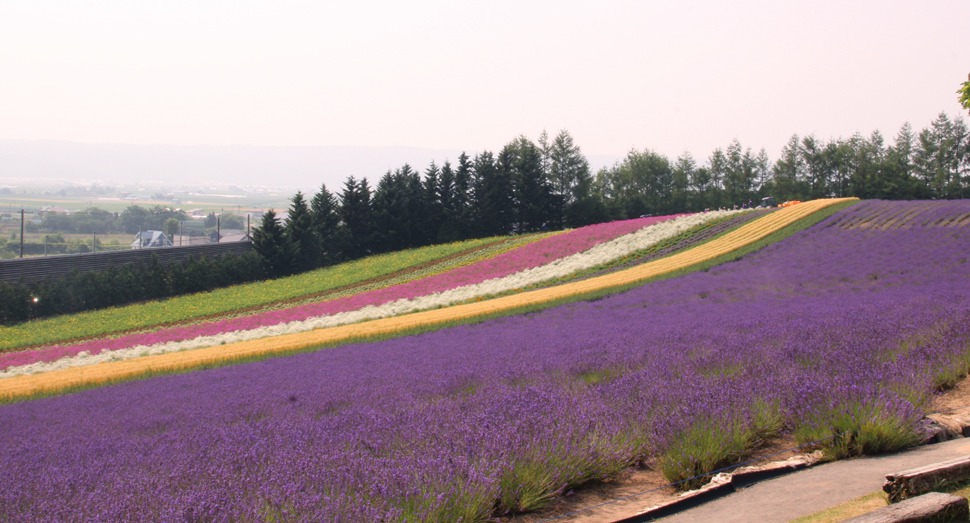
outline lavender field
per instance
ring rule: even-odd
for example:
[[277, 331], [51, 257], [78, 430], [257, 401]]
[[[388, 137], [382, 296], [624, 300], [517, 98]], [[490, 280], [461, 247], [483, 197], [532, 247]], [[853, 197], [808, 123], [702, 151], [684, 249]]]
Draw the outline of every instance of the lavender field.
[[826, 438], [827, 451], [836, 456], [901, 448], [920, 438], [923, 413], [937, 388], [954, 381], [970, 367], [970, 202], [872, 202], [854, 204], [814, 227], [734, 262], [591, 302], [573, 303], [537, 313], [376, 343], [352, 345], [254, 363], [132, 382], [71, 395], [0, 406], [0, 521], [271, 521], [390, 522], [485, 521], [494, 515], [537, 508], [563, 490], [638, 463], [660, 468], [673, 481], [729, 463], [766, 437], [790, 431], [802, 442]]

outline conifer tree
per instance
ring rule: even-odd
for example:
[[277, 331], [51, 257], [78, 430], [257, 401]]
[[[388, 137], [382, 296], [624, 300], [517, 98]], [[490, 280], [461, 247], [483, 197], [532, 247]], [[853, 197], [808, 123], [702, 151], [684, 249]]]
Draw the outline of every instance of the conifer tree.
[[419, 212], [423, 217], [420, 238], [421, 244], [426, 245], [432, 243], [438, 238], [438, 234], [445, 218], [445, 211], [444, 200], [448, 198], [442, 186], [443, 178], [443, 171], [439, 169], [433, 160], [425, 172], [423, 184], [422, 204], [423, 210]]
[[[513, 206], [513, 188], [509, 168], [500, 169], [492, 153], [487, 150], [475, 156], [472, 169], [473, 177], [472, 183], [473, 205], [474, 211], [471, 226], [471, 234], [475, 237], [484, 237], [511, 233], [514, 221]], [[506, 164], [511, 165], [511, 154], [506, 156]]]
[[296, 271], [307, 271], [318, 267], [320, 262], [320, 243], [313, 225], [313, 220], [310, 210], [301, 192], [299, 190], [291, 201], [291, 208], [284, 227], [284, 233], [293, 245], [296, 255], [293, 266]]
[[439, 184], [439, 200], [441, 212], [441, 222], [432, 240], [438, 243], [444, 243], [456, 241], [461, 238], [458, 225], [460, 218], [460, 213], [456, 191], [456, 173], [452, 168], [450, 162], [446, 160], [440, 169]]
[[504, 147], [499, 157], [499, 169], [511, 181], [513, 189], [514, 220], [520, 233], [536, 231], [548, 222], [552, 214], [552, 199], [543, 166], [542, 154], [539, 148], [524, 136], [520, 136]]
[[260, 227], [253, 231], [253, 249], [259, 255], [266, 273], [272, 277], [287, 275], [293, 273], [293, 264], [297, 253], [295, 248], [284, 231], [274, 211], [270, 209], [263, 216]]
[[455, 172], [454, 190], [452, 195], [453, 207], [455, 209], [456, 225], [460, 239], [466, 239], [472, 237], [472, 226], [475, 215], [475, 210], [472, 203], [473, 193], [473, 165], [466, 153], [462, 152], [458, 159], [458, 166]]
[[543, 153], [551, 191], [554, 210], [554, 220], [559, 228], [563, 226], [570, 206], [578, 200], [583, 192], [588, 193], [588, 187], [592, 180], [588, 161], [582, 154], [580, 148], [576, 145], [568, 131], [562, 129], [550, 145], [547, 142], [545, 130], [540, 138], [540, 145]]
[[345, 183], [341, 195], [340, 215], [342, 223], [338, 230], [338, 241], [342, 255], [348, 259], [356, 259], [364, 256], [372, 252], [373, 244], [373, 225], [374, 221], [371, 206], [371, 191], [366, 178], [362, 178], [359, 182], [351, 175]]
[[320, 244], [320, 265], [325, 266], [339, 261], [340, 254], [337, 244], [337, 229], [340, 222], [339, 207], [336, 197], [328, 191], [324, 183], [320, 190], [311, 201], [311, 211], [313, 226]]
[[[379, 181], [376, 187], [371, 201], [374, 223], [374, 230], [373, 243], [375, 252], [387, 252], [399, 249], [402, 244], [401, 239], [401, 211], [398, 207], [401, 202], [402, 196], [398, 194], [401, 185], [389, 169]], [[396, 172], [399, 176], [400, 169]]]

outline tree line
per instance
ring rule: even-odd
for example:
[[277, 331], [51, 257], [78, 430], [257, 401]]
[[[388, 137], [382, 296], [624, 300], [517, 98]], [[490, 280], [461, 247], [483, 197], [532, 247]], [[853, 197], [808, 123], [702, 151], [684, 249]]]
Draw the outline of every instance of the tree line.
[[864, 199], [950, 199], [970, 197], [970, 136], [963, 118], [951, 119], [944, 113], [917, 134], [908, 123], [903, 125], [891, 146], [878, 130], [867, 136], [858, 133], [850, 137], [825, 140], [812, 135], [791, 137], [776, 161], [772, 162], [763, 148], [756, 154], [735, 140], [724, 149], [717, 148], [702, 165], [688, 152], [673, 160], [648, 150], [630, 152], [622, 162], [597, 172], [592, 193], [607, 207], [611, 219], [627, 218], [646, 213], [663, 214], [756, 204], [764, 197], [771, 196], [779, 201], [806, 200], [829, 197], [858, 197]]
[[587, 160], [568, 132], [563, 130], [551, 140], [544, 132], [536, 143], [520, 135], [495, 154], [486, 150], [472, 157], [462, 152], [456, 164], [432, 162], [422, 174], [407, 164], [384, 174], [373, 188], [367, 178], [348, 177], [338, 194], [331, 193], [325, 185], [308, 201], [301, 192], [294, 195], [285, 223], [280, 223], [273, 211], [265, 213], [260, 225], [253, 233], [253, 245], [269, 274], [282, 275], [368, 255], [466, 239], [573, 227], [609, 220], [608, 214], [592, 193], [593, 178]]
[[[182, 210], [157, 205], [147, 208], [137, 205], [130, 205], [123, 212], [113, 212], [93, 207], [71, 214], [47, 213], [40, 224], [28, 222], [26, 232], [33, 233], [41, 232], [89, 234], [114, 234], [119, 233], [134, 234], [141, 230], [158, 230], [170, 235], [177, 234], [180, 222], [193, 223], [193, 219]], [[245, 229], [245, 220], [228, 212], [218, 216], [210, 212], [202, 222], [205, 229], [215, 229], [219, 218], [223, 229]]]
[[949, 199], [970, 197], [970, 137], [964, 120], [941, 113], [929, 126], [916, 134], [907, 122], [888, 146], [881, 132], [827, 140], [814, 136], [792, 136], [773, 163], [763, 148], [755, 154], [736, 139], [724, 149], [718, 148], [701, 164], [688, 151], [674, 160], [650, 150], [631, 150], [622, 161], [591, 174], [588, 161], [566, 130], [551, 140], [544, 132], [536, 143], [520, 135], [495, 154], [486, 150], [471, 157], [461, 153], [456, 164], [432, 162], [422, 174], [407, 164], [384, 174], [373, 189], [366, 178], [348, 177], [337, 195], [324, 186], [308, 200], [302, 193], [295, 194], [286, 220], [281, 224], [274, 212], [267, 212], [253, 235], [254, 247], [269, 275], [284, 275], [373, 254], [471, 238], [574, 227], [611, 220], [755, 205], [769, 195], [780, 201], [853, 196], [865, 199]]
[[[373, 189], [366, 178], [348, 177], [337, 194], [323, 186], [309, 199], [299, 192], [293, 197], [285, 222], [268, 210], [253, 233], [253, 252], [244, 256], [194, 260], [186, 264], [117, 267], [105, 273], [74, 274], [62, 280], [0, 285], [0, 323], [176, 295], [300, 272], [373, 254], [465, 239], [581, 226], [606, 221], [746, 205], [771, 195], [780, 201], [849, 196], [888, 199], [949, 199], [970, 197], [970, 137], [964, 120], [942, 114], [918, 134], [906, 123], [889, 146], [880, 132], [828, 140], [794, 134], [773, 163], [763, 148], [756, 154], [736, 140], [701, 163], [686, 152], [674, 160], [650, 150], [631, 150], [623, 160], [592, 174], [587, 160], [567, 130], [550, 139], [544, 132], [536, 142], [519, 135], [495, 154], [486, 150], [472, 157], [462, 153], [455, 164], [432, 162], [422, 173], [407, 165], [384, 174]], [[173, 218], [165, 208], [144, 209], [134, 205], [120, 214], [94, 212], [88, 217], [119, 221], [120, 229], [152, 228]]]

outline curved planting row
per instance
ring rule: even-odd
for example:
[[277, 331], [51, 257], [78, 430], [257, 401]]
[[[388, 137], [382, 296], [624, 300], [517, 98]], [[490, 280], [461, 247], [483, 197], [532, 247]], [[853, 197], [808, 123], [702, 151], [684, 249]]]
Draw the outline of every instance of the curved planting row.
[[225, 320], [43, 349], [0, 356], [1, 377], [22, 375], [205, 347], [307, 331], [449, 305], [522, 287], [550, 279], [561, 277], [611, 260], [707, 221], [730, 213], [720, 212], [676, 217], [658, 217], [595, 225], [538, 241], [495, 257], [425, 278], [332, 300]]
[[[234, 286], [207, 292], [133, 305], [32, 321], [13, 326], [0, 326], [0, 350], [103, 335], [206, 317], [322, 292], [374, 279], [465, 252], [477, 250], [499, 241], [510, 241], [491, 238], [427, 247], [370, 257], [290, 277]], [[520, 239], [514, 239], [513, 246], [519, 246]], [[543, 238], [539, 236], [525, 240]]]
[[866, 208], [865, 212], [859, 211], [847, 214], [837, 223], [839, 227], [851, 229], [877, 229], [882, 230], [929, 226], [952, 227], [963, 227], [970, 226], [970, 212], [962, 202], [957, 200], [940, 200], [899, 203], [890, 201], [872, 202]]
[[754, 211], [716, 221], [700, 231], [695, 232], [683, 238], [672, 238], [671, 240], [634, 253], [609, 266], [583, 276], [585, 278], [593, 277], [639, 265], [649, 261], [665, 257], [673, 253], [687, 249], [705, 242], [731, 229], [758, 218], [771, 211]]
[[[467, 250], [469, 241], [367, 258], [301, 275], [157, 302], [32, 322], [13, 327], [0, 327], [0, 350], [27, 345], [36, 346], [41, 339], [51, 342], [72, 340], [92, 332], [103, 338], [115, 333], [134, 330], [136, 334], [150, 333], [181, 319], [189, 319], [195, 324], [216, 323], [222, 315], [236, 316], [236, 311], [257, 307], [247, 303], [269, 304], [280, 303], [279, 296], [318, 296], [310, 303], [368, 291], [377, 291], [390, 284], [396, 285], [448, 272], [444, 279], [495, 277], [531, 267], [574, 253], [665, 219], [660, 217], [599, 224], [570, 231], [536, 235], [501, 241], [496, 246], [494, 239], [476, 241], [481, 244]], [[259, 325], [272, 325], [301, 315], [300, 311], [288, 306], [289, 312], [254, 311], [249, 322]], [[232, 330], [239, 327], [191, 327], [184, 329], [173, 329], [168, 339], [179, 339]], [[438, 260], [445, 260], [430, 271], [413, 271], [414, 266], [423, 267]], [[475, 265], [475, 270], [461, 270], [462, 265]], [[216, 321], [202, 322], [197, 320], [217, 316]], [[387, 277], [403, 272], [402, 277], [394, 280]], [[332, 294], [336, 289], [346, 289], [351, 292]], [[379, 293], [372, 292], [368, 295], [380, 301]], [[367, 284], [376, 279], [384, 279], [373, 286]], [[525, 248], [518, 255], [506, 253]], [[428, 280], [441, 285], [440, 278]], [[471, 255], [453, 260], [464, 253]], [[203, 329], [193, 334], [192, 328]], [[214, 308], [224, 312], [211, 313]]]
[[294, 521], [477, 522], [539, 507], [585, 481], [609, 478], [631, 463], [650, 463], [673, 481], [736, 461], [760, 441], [784, 431], [808, 442], [825, 436], [834, 455], [894, 449], [920, 439], [922, 414], [936, 386], [970, 368], [970, 306], [970, 229], [926, 225], [891, 231], [831, 227], [846, 215], [865, 215], [882, 203], [862, 202], [804, 231], [736, 261], [589, 302], [576, 302], [538, 312], [423, 334], [136, 382], [54, 398], [0, 407], [0, 521]]
[[[163, 372], [170, 372], [302, 350], [321, 345], [331, 345], [355, 340], [394, 336], [414, 330], [425, 330], [540, 306], [546, 306], [581, 296], [632, 285], [650, 278], [684, 269], [698, 263], [712, 260], [765, 237], [821, 209], [845, 200], [818, 200], [783, 209], [747, 224], [721, 237], [687, 251], [626, 270], [563, 285], [485, 301], [379, 319], [372, 321], [238, 342], [181, 352], [171, 352], [153, 355], [138, 347], [125, 355], [131, 359], [112, 362], [110, 356], [94, 360], [98, 365], [53, 370], [37, 375], [23, 375], [0, 380], [0, 397], [18, 397], [82, 386], [89, 386]], [[431, 307], [436, 303], [430, 296], [427, 301], [411, 300]], [[614, 259], [624, 254], [621, 249], [615, 253]], [[628, 248], [626, 253], [642, 248]], [[73, 357], [87, 359], [87, 355]], [[363, 314], [370, 312], [364, 307]], [[649, 227], [642, 231], [648, 233]]]

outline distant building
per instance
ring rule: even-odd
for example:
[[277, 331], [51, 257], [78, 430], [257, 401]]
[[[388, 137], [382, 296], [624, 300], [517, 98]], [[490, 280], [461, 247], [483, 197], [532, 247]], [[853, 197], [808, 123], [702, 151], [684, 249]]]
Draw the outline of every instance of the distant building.
[[42, 217], [46, 214], [50, 213], [55, 214], [63, 214], [67, 215], [71, 213], [69, 210], [56, 206], [42, 206], [39, 210], [38, 214]]
[[235, 229], [224, 229], [220, 231], [221, 235], [219, 241], [220, 243], [233, 242], [243, 241], [248, 239], [247, 235], [245, 230]]
[[162, 231], [142, 231], [140, 235], [136, 235], [135, 238], [131, 244], [131, 249], [152, 248], [169, 247], [173, 246], [172, 242], [169, 239]]

